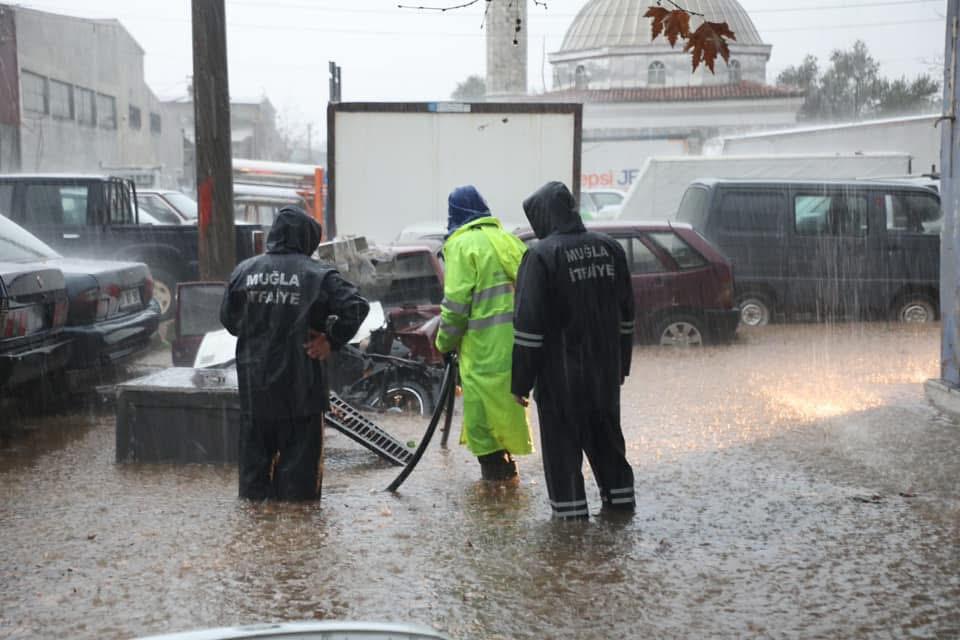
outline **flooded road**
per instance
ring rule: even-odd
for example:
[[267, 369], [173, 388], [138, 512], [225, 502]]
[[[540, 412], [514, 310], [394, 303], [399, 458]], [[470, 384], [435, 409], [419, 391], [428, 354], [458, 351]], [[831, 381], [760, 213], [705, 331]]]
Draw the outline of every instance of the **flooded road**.
[[[443, 451], [436, 440], [397, 496], [382, 491], [398, 471], [334, 431], [328, 430], [324, 493], [321, 505], [248, 504], [238, 501], [235, 467], [114, 464], [114, 423], [111, 410], [85, 410], [55, 418], [25, 419], [0, 447], [0, 637], [81, 637], [112, 638], [268, 620], [351, 619], [419, 622], [445, 631], [454, 638], [815, 637], [960, 637], [960, 427], [926, 404], [921, 383], [939, 373], [939, 329], [850, 324], [773, 326], [747, 333], [734, 345], [684, 352], [640, 347], [623, 395], [624, 430], [637, 480], [638, 512], [630, 521], [595, 517], [588, 523], [552, 523], [538, 455], [523, 458], [518, 486], [480, 484], [478, 464], [459, 446]], [[404, 441], [420, 437], [426, 421], [392, 418], [380, 423]], [[588, 498], [595, 513], [600, 500], [588, 472]]]

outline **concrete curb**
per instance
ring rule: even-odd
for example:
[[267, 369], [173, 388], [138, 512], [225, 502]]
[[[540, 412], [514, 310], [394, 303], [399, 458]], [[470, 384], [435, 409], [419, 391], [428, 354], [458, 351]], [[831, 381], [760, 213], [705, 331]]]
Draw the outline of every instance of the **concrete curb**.
[[924, 384], [925, 394], [929, 402], [937, 408], [951, 417], [956, 420], [960, 420], [960, 388], [955, 387], [942, 379], [930, 379]]

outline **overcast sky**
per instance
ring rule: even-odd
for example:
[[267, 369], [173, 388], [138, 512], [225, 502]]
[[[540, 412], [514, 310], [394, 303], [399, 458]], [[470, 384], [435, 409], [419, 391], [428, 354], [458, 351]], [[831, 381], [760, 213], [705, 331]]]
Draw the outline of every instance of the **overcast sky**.
[[[481, 1], [474, 7], [447, 13], [422, 12], [397, 8], [398, 0], [227, 0], [228, 48], [231, 95], [238, 97], [268, 96], [284, 119], [303, 125], [310, 121], [322, 132], [328, 89], [327, 60], [336, 60], [342, 68], [343, 100], [434, 100], [447, 98], [458, 82], [471, 74], [484, 74], [485, 62]], [[773, 46], [767, 80], [772, 83], [781, 69], [800, 62], [807, 53], [826, 60], [833, 49], [849, 47], [858, 37], [865, 41], [886, 76], [942, 74], [946, 0], [741, 0], [765, 41]], [[183, 94], [192, 68], [189, 0], [25, 0], [21, 6], [88, 17], [119, 19], [144, 48], [147, 82], [162, 99]], [[552, 76], [544, 54], [558, 49], [568, 26], [586, 0], [547, 0], [548, 9], [529, 5], [529, 80], [532, 90], [539, 92]], [[412, 0], [410, 4], [459, 4], [462, 0]], [[651, 5], [654, 0], [636, 0]]]

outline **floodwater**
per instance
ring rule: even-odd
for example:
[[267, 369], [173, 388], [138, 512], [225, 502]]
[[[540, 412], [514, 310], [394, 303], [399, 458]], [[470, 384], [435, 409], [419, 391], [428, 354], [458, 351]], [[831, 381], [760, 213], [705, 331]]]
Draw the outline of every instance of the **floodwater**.
[[[881, 324], [777, 325], [745, 333], [734, 345], [681, 352], [640, 347], [624, 391], [623, 426], [637, 480], [638, 512], [631, 520], [594, 518], [588, 523], [552, 523], [538, 455], [521, 459], [521, 482], [509, 487], [479, 483], [479, 465], [458, 445], [442, 451], [436, 440], [397, 496], [382, 491], [398, 471], [334, 431], [328, 431], [324, 495], [320, 505], [247, 504], [236, 499], [235, 467], [114, 464], [114, 422], [110, 408], [26, 421], [0, 444], [0, 637], [119, 637], [270, 620], [352, 619], [418, 622], [445, 631], [453, 638], [835, 637], [960, 637], [960, 427], [926, 404], [921, 383], [939, 372], [939, 327], [897, 327]], [[403, 440], [419, 438], [426, 421], [392, 418], [380, 423]], [[588, 495], [594, 512], [600, 503], [588, 473]]]

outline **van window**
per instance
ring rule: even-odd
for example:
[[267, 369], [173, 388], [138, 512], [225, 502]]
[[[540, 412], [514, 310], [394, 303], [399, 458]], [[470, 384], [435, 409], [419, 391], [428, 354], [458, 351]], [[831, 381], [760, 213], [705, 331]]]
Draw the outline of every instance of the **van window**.
[[796, 233], [800, 235], [863, 236], [867, 235], [867, 200], [866, 196], [841, 193], [797, 195], [794, 204]]
[[627, 259], [631, 274], [640, 274], [664, 272], [666, 270], [658, 258], [639, 238], [633, 237], [617, 237], [616, 239], [624, 249]]
[[725, 193], [722, 198], [719, 210], [719, 215], [722, 227], [725, 231], [747, 233], [778, 232], [782, 227], [780, 220], [781, 204], [783, 200], [781, 195], [776, 193], [735, 191]]
[[672, 232], [655, 232], [649, 234], [652, 239], [672, 256], [681, 270], [697, 268], [703, 266], [708, 263], [705, 258], [684, 240]]
[[0, 214], [9, 217], [13, 215], [13, 202], [14, 184], [0, 184]]
[[932, 195], [917, 193], [896, 193], [884, 195], [886, 226], [887, 230], [907, 233], [926, 234], [936, 235], [940, 233], [943, 215], [939, 201]]
[[708, 190], [702, 187], [692, 186], [687, 189], [683, 196], [678, 209], [677, 220], [690, 224], [699, 231], [703, 231], [706, 220], [706, 207], [708, 195]]

